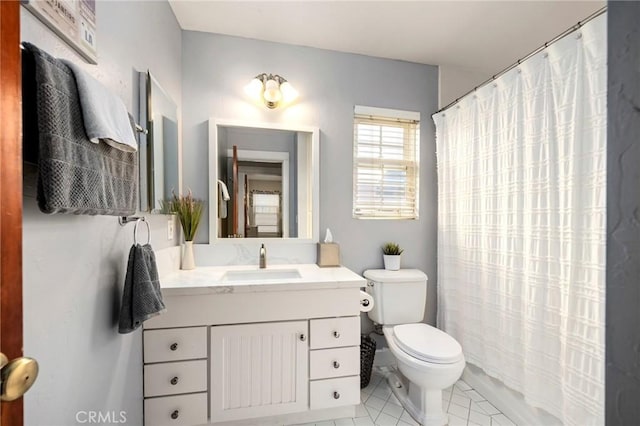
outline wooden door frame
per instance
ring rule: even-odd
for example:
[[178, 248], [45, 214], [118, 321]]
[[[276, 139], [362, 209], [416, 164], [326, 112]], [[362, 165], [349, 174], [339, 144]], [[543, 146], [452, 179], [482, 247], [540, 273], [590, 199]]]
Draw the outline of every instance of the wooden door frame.
[[[22, 136], [20, 24], [20, 3], [16, 0], [0, 0], [0, 350], [10, 359], [22, 356], [23, 346], [22, 267]], [[9, 403], [2, 403], [0, 407], [0, 426], [23, 426], [23, 398]]]

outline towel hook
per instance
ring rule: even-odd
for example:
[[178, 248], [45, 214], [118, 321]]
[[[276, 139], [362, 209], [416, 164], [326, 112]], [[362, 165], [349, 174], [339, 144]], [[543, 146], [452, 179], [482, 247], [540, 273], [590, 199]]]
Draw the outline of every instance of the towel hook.
[[134, 244], [137, 244], [137, 240], [138, 226], [140, 222], [144, 222], [147, 228], [148, 236], [147, 243], [145, 244], [150, 244], [150, 226], [148, 222], [148, 221], [143, 217], [137, 219], [134, 228]]
[[129, 223], [135, 222], [139, 220], [145, 220], [145, 216], [119, 216], [118, 218], [118, 222], [120, 226], [124, 226], [128, 224]]

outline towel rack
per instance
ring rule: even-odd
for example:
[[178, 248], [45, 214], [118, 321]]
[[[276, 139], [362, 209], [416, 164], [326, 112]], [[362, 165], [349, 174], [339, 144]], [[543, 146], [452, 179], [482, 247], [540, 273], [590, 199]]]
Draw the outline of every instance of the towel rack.
[[149, 223], [144, 216], [122, 216], [118, 218], [118, 222], [122, 227], [129, 223], [135, 222], [134, 231], [134, 244], [137, 244], [137, 239], [138, 227], [140, 222], [144, 222], [147, 228], [148, 235], [148, 239], [146, 244], [149, 244], [151, 235], [150, 231], [150, 227]]
[[148, 130], [141, 127], [139, 124], [135, 123], [135, 128], [138, 133], [148, 134]]
[[148, 222], [144, 217], [137, 219], [135, 226], [134, 227], [134, 245], [137, 244], [137, 237], [138, 227], [140, 223], [140, 222], [144, 222], [147, 228], [148, 237], [147, 242], [146, 244], [150, 244], [150, 226]]
[[118, 217], [118, 222], [121, 226], [125, 226], [126, 224], [140, 220], [146, 221], [146, 217], [142, 216], [122, 216]]

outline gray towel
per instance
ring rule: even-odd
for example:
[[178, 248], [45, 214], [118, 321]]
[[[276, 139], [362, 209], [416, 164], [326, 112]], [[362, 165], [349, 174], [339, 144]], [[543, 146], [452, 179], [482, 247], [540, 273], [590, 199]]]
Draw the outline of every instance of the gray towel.
[[133, 152], [137, 151], [137, 143], [128, 118], [128, 113], [124, 104], [116, 95], [87, 73], [79, 66], [67, 60], [62, 60], [73, 72], [77, 85], [83, 117], [85, 130], [90, 141], [94, 143], [104, 142], [113, 147], [124, 151]]
[[29, 43], [24, 43], [25, 47], [23, 58], [23, 89], [27, 95], [23, 101], [24, 133], [24, 152], [26, 161], [38, 161], [38, 206], [45, 213], [62, 213], [125, 216], [134, 214], [138, 203], [138, 162], [137, 153], [125, 152], [103, 144], [90, 143], [85, 131], [75, 78], [68, 66]]
[[119, 320], [119, 333], [123, 334], [131, 332], [138, 328], [144, 321], [166, 311], [161, 292], [154, 252], [150, 244], [142, 245], [136, 244], [130, 249]]

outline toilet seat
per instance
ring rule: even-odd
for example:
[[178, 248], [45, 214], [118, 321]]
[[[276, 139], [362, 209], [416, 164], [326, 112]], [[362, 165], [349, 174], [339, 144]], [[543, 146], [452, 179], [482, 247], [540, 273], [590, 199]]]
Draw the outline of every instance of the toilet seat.
[[437, 364], [452, 364], [464, 359], [461, 346], [455, 339], [444, 332], [436, 328], [423, 323], [415, 324], [404, 324], [393, 327], [393, 332], [396, 338], [396, 342], [400, 349], [412, 356], [426, 362]]

